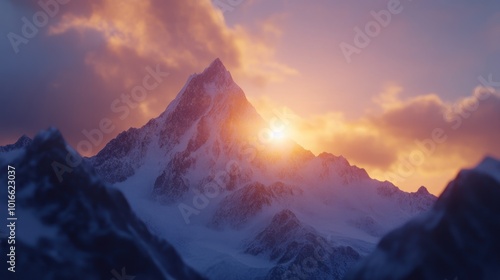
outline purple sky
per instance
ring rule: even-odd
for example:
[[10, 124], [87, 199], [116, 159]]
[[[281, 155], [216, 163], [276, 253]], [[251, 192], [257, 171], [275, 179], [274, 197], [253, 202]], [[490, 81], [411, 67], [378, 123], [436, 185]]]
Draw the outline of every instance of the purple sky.
[[[478, 77], [492, 75], [493, 80], [500, 81], [500, 4], [496, 1], [352, 1], [246, 0], [222, 13], [207, 0], [82, 1], [41, 0], [52, 4], [53, 15], [39, 25], [38, 32], [29, 38], [23, 35], [24, 16], [32, 23], [35, 13], [43, 21], [43, 10], [37, 1], [1, 1], [0, 80], [1, 127], [0, 144], [12, 143], [23, 134], [30, 136], [50, 125], [57, 126], [73, 146], [86, 137], [81, 131], [98, 128], [103, 118], [112, 120], [116, 128], [95, 147], [94, 153], [119, 132], [132, 126], [140, 126], [163, 111], [192, 73], [202, 71], [215, 57], [220, 57], [260, 113], [267, 118], [274, 109], [285, 107], [298, 115], [287, 135], [315, 153], [325, 151], [343, 155], [353, 163], [366, 168], [371, 175], [379, 179], [394, 179], [387, 174], [399, 174], [403, 162], [411, 156], [418, 142], [429, 138], [435, 128], [445, 128], [447, 140], [441, 144], [409, 173], [398, 177], [395, 183], [408, 190], [415, 190], [422, 184], [438, 194], [460, 167], [473, 165], [487, 154], [500, 156], [500, 100], [497, 94], [481, 102], [476, 110], [459, 114], [463, 121], [458, 129], [453, 129], [453, 115], [446, 120], [443, 116], [447, 111], [469, 104], [482, 92]], [[170, 74], [123, 118], [111, 109], [113, 103], [141, 83], [147, 67], [157, 67]], [[368, 26], [378, 28], [365, 47], [355, 44], [356, 28], [364, 29]], [[373, 13], [391, 16], [384, 26], [375, 24]], [[341, 44], [353, 46], [358, 50], [347, 59], [340, 48]]]

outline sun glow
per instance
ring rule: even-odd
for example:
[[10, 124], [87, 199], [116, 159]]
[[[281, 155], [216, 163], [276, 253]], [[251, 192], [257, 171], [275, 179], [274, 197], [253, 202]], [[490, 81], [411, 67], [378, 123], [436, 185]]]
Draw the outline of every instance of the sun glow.
[[270, 139], [273, 141], [281, 141], [285, 139], [286, 137], [285, 131], [282, 127], [281, 129], [277, 129], [271, 130], [270, 135]]

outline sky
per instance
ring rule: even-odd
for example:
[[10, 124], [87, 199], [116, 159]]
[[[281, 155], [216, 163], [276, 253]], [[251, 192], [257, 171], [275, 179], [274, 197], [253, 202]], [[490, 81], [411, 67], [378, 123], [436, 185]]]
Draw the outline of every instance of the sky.
[[[49, 126], [57, 126], [74, 147], [87, 137], [85, 133], [104, 126], [106, 131], [93, 148], [82, 153], [91, 156], [120, 132], [131, 127], [139, 127], [165, 110], [191, 74], [200, 72], [216, 58], [220, 58], [261, 115], [269, 121], [277, 110], [287, 110], [295, 116], [286, 128], [286, 135], [316, 154], [328, 152], [346, 157], [351, 163], [364, 168], [377, 180], [390, 180], [405, 191], [415, 191], [422, 185], [438, 195], [461, 168], [474, 166], [486, 155], [500, 157], [500, 7], [499, 1], [403, 0], [349, 1], [319, 0], [122, 0], [44, 0], [40, 1], [10, 0], [0, 2], [0, 105], [0, 145], [12, 143], [23, 134], [32, 136]], [[147, 76], [157, 72], [140, 101], [128, 99], [136, 87], [142, 85]]]

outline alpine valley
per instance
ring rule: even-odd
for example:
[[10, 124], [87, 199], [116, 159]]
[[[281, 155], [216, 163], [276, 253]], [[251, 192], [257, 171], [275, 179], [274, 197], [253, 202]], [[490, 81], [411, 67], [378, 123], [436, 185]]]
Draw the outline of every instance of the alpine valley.
[[[0, 148], [0, 164], [5, 171], [7, 164], [18, 166], [17, 200], [19, 212], [18, 248], [31, 253], [18, 257], [18, 269], [28, 262], [32, 271], [55, 271], [48, 279], [64, 278], [76, 270], [71, 279], [110, 279], [114, 275], [109, 271], [126, 268], [126, 273], [142, 279], [306, 279], [342, 279], [347, 272], [364, 257], [372, 253], [383, 235], [432, 208], [437, 199], [422, 186], [416, 193], [405, 193], [391, 183], [372, 180], [364, 169], [351, 165], [345, 157], [324, 153], [315, 155], [289, 139], [271, 140], [265, 132], [271, 127], [285, 126], [290, 120], [285, 113], [268, 123], [256, 111], [220, 60], [216, 60], [200, 74], [194, 74], [163, 113], [140, 128], [132, 128], [121, 133], [92, 158], [81, 158], [64, 140], [59, 132], [52, 128], [31, 139], [23, 137], [15, 144]], [[80, 162], [76, 167], [65, 169], [68, 155]], [[0, 207], [7, 209], [3, 199]]]

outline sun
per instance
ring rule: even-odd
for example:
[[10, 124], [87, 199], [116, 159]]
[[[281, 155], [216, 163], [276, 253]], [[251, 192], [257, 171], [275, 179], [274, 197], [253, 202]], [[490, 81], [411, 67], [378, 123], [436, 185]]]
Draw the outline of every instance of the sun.
[[258, 136], [261, 143], [273, 144], [280, 144], [286, 142], [286, 141], [289, 137], [288, 132], [288, 128], [283, 125], [279, 126], [275, 126], [271, 125], [268, 127], [264, 128], [259, 131]]
[[271, 140], [274, 141], [281, 141], [285, 139], [286, 137], [285, 131], [282, 127], [281, 129], [275, 129], [271, 130], [270, 135]]

